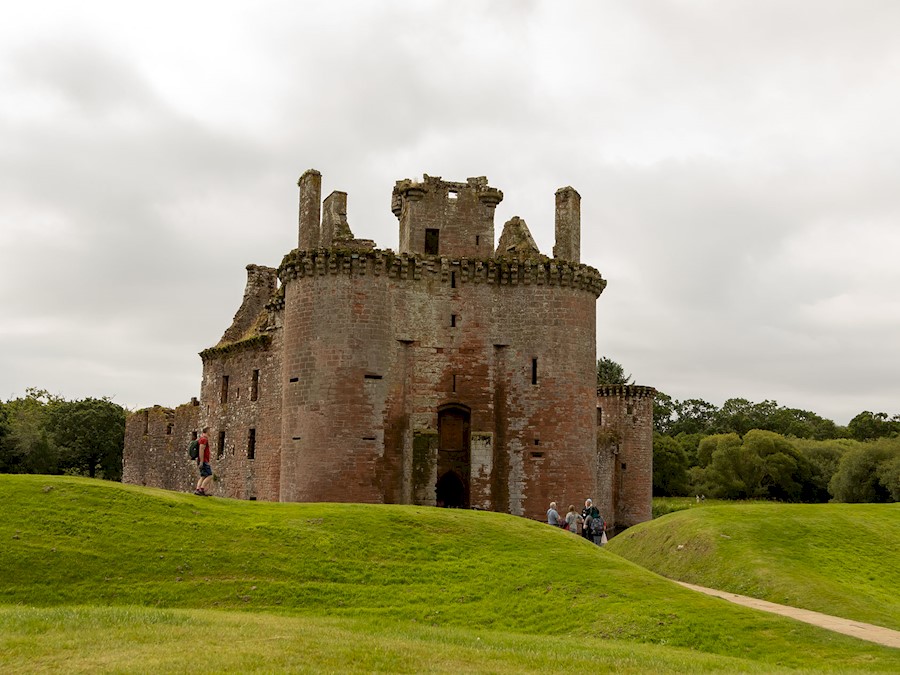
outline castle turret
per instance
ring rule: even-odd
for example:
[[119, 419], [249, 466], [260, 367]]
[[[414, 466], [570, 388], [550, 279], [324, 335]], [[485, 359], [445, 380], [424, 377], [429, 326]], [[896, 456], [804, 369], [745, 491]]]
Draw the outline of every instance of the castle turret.
[[407, 179], [396, 182], [392, 195], [392, 211], [398, 218], [400, 227], [399, 252], [433, 255], [487, 258], [492, 257], [494, 244], [494, 209], [503, 199], [502, 191], [489, 186], [485, 177], [468, 178], [466, 183], [443, 181], [438, 177], [425, 175], [422, 183]]
[[605, 385], [597, 388], [597, 447], [598, 469], [597, 477], [598, 493], [596, 501], [604, 516], [614, 528], [619, 529], [652, 519], [653, 402], [657, 391], [651, 387], [632, 385]]

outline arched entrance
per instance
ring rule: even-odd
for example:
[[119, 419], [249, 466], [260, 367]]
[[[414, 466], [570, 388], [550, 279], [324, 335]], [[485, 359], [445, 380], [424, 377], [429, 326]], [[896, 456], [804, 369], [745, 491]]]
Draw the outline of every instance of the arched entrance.
[[438, 415], [438, 425], [439, 441], [437, 463], [437, 474], [438, 478], [435, 488], [436, 503], [440, 506], [459, 508], [466, 508], [470, 506], [469, 497], [470, 455], [470, 409], [457, 403], [439, 408]]

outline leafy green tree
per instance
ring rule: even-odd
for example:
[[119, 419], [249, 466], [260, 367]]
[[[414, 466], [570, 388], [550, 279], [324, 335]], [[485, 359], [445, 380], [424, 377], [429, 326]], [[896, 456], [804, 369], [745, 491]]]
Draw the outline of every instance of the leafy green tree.
[[59, 453], [57, 448], [48, 435], [46, 427], [46, 414], [49, 406], [60, 400], [44, 390], [29, 388], [26, 392], [26, 396], [15, 399], [4, 404], [8, 430], [2, 447], [4, 454], [0, 462], [4, 471], [12, 473], [39, 473], [50, 474], [58, 472]]
[[653, 410], [653, 418], [654, 432], [658, 434], [667, 435], [671, 435], [671, 428], [674, 421], [675, 413], [675, 402], [671, 396], [658, 390], [654, 399]]
[[718, 434], [704, 437], [698, 444], [697, 457], [697, 465], [701, 467], [705, 467], [709, 465], [716, 450], [727, 448], [741, 446], [741, 439], [736, 433], [729, 433], [727, 434]]
[[853, 503], [882, 503], [891, 501], [891, 490], [881, 482], [879, 473], [882, 463], [890, 463], [899, 455], [896, 440], [881, 439], [881, 441], [862, 443], [851, 449], [842, 456], [837, 470], [829, 483], [829, 490], [835, 501]]
[[864, 411], [854, 417], [848, 424], [848, 431], [851, 437], [857, 440], [862, 441], [897, 435], [900, 430], [900, 422], [897, 417], [891, 418], [884, 412], [875, 413]]
[[702, 433], [707, 434], [711, 433], [711, 423], [718, 409], [713, 405], [701, 399], [687, 399], [683, 401], [674, 401], [676, 420], [671, 426], [670, 433], [675, 436], [681, 433], [690, 434]]
[[688, 465], [687, 456], [680, 444], [672, 437], [658, 435], [654, 437], [653, 450], [653, 495], [658, 496], [681, 496], [689, 494]]
[[886, 488], [894, 502], [900, 502], [900, 452], [897, 455], [890, 459], [886, 459], [880, 463], [877, 470], [879, 482]]
[[811, 472], [808, 488], [810, 492], [807, 501], [818, 503], [828, 502], [831, 497], [828, 488], [829, 482], [837, 471], [842, 456], [850, 449], [857, 446], [859, 442], [848, 439], [837, 439], [821, 441], [799, 439], [794, 441], [794, 445], [804, 456], [809, 463]]
[[121, 480], [121, 474], [126, 410], [106, 398], [87, 398], [79, 401], [58, 401], [48, 408], [47, 424], [52, 438], [60, 449], [60, 464], [61, 468], [94, 477], [100, 476], [112, 480]]
[[606, 357], [597, 360], [597, 385], [632, 384], [633, 382], [630, 374], [626, 375], [623, 367], [618, 363]]
[[806, 496], [811, 497], [814, 491], [811, 483], [812, 471], [809, 461], [805, 457], [790, 441], [783, 436], [774, 432], [762, 430], [752, 430], [746, 434], [743, 440], [743, 448], [745, 452], [760, 457], [763, 463], [764, 474], [760, 483], [761, 492], [767, 498], [793, 502], [800, 501]]

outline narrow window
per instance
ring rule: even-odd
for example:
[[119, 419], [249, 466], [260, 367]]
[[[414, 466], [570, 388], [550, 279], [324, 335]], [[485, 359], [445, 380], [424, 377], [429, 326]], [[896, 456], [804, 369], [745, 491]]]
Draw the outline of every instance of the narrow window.
[[456, 288], [456, 272], [454, 271], [455, 272], [451, 272], [451, 288]]
[[544, 453], [542, 452], [531, 452], [531, 457], [534, 458], [542, 458], [544, 455]]
[[251, 385], [250, 392], [250, 401], [258, 401], [259, 374], [260, 371], [258, 369], [254, 369], [252, 375]]
[[439, 229], [425, 229], [425, 254], [432, 255], [437, 255], [439, 251]]
[[602, 422], [603, 416], [602, 409], [599, 405], [597, 408], [597, 425], [599, 428], [602, 424]]
[[535, 438], [534, 441], [534, 445], [540, 445], [540, 440], [537, 438]]
[[172, 423], [168, 423], [166, 429], [166, 435], [172, 435], [173, 425]]
[[220, 431], [219, 433], [217, 451], [217, 459], [223, 458], [225, 454], [225, 442], [226, 438], [225, 431]]
[[221, 382], [221, 388], [220, 403], [227, 403], [228, 397], [228, 393], [229, 375], [223, 375]]
[[300, 380], [299, 379], [298, 377], [292, 377], [294, 378], [290, 378], [289, 382], [292, 383], [296, 383]]
[[475, 240], [476, 246], [479, 246], [480, 244], [480, 235], [476, 235]]
[[457, 315], [455, 314], [451, 314], [451, 327], [456, 327], [457, 321]]
[[250, 428], [248, 434], [247, 458], [251, 460], [255, 459], [256, 431], [255, 428]]
[[456, 374], [453, 374], [452, 377], [452, 390], [455, 394], [456, 390]]
[[621, 462], [621, 468], [623, 471], [627, 469], [627, 464], [623, 462], [622, 464]]
[[533, 385], [537, 385], [537, 358], [532, 358], [531, 376], [531, 380]]

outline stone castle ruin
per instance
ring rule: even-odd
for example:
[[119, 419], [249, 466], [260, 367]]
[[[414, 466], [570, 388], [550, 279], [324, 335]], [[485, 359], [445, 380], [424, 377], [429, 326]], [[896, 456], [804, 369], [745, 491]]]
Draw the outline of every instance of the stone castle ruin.
[[132, 413], [127, 421], [123, 481], [185, 491], [192, 487], [197, 470], [185, 451], [192, 432], [209, 425], [216, 495], [242, 499], [416, 504], [491, 510], [542, 519], [550, 501], [580, 506], [589, 495], [613, 527], [625, 527], [651, 518], [653, 388], [627, 385], [596, 386], [596, 301], [607, 284], [597, 270], [580, 263], [580, 194], [570, 186], [557, 190], [553, 258], [540, 254], [524, 220], [515, 216], [505, 224], [495, 250], [494, 212], [504, 195], [482, 176], [457, 183], [426, 175], [422, 181], [402, 180], [394, 185], [390, 205], [399, 222], [399, 252], [379, 249], [369, 240], [355, 238], [346, 219], [347, 193], [336, 191], [321, 201], [321, 174], [311, 169], [300, 176], [299, 240], [277, 269], [250, 264], [243, 302], [219, 343], [201, 352], [203, 374], [199, 398], [172, 410], [158, 406]]

